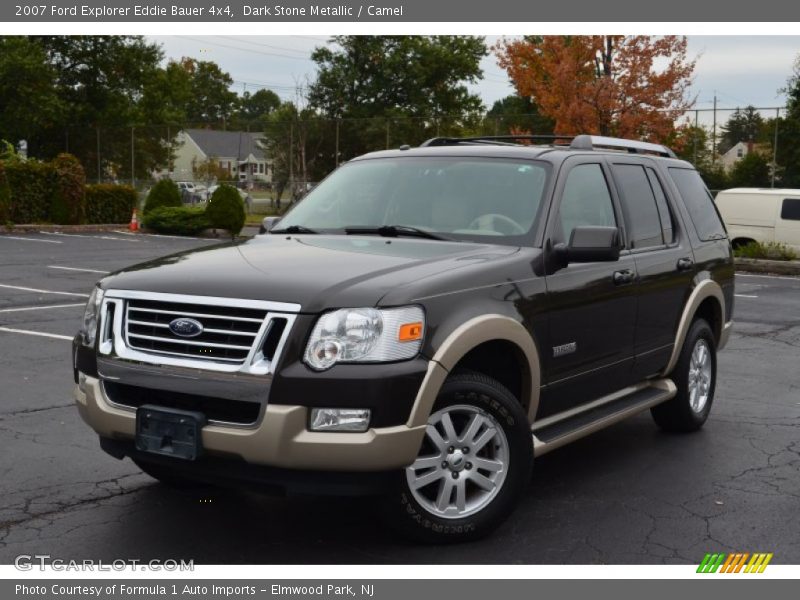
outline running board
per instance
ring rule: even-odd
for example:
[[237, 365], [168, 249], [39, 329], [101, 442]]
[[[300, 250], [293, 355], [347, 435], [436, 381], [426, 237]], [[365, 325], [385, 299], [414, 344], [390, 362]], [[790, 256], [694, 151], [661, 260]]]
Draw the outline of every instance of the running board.
[[539, 456], [636, 414], [642, 411], [673, 398], [677, 392], [675, 384], [669, 379], [658, 379], [624, 389], [583, 406], [537, 421], [532, 427], [534, 455]]

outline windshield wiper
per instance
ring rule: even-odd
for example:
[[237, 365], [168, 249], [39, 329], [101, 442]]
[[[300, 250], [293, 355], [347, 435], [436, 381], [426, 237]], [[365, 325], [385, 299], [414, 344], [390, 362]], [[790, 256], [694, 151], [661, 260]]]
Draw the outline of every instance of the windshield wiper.
[[385, 225], [381, 226], [363, 226], [345, 227], [344, 230], [347, 234], [376, 234], [385, 237], [394, 237], [405, 236], [418, 237], [426, 239], [445, 241], [453, 241], [448, 238], [419, 228], [403, 225]]
[[317, 234], [317, 231], [306, 227], [301, 225], [291, 225], [287, 227], [280, 229], [274, 229], [270, 230], [270, 234], [282, 234], [286, 233], [291, 234], [298, 234], [302, 233], [307, 234]]

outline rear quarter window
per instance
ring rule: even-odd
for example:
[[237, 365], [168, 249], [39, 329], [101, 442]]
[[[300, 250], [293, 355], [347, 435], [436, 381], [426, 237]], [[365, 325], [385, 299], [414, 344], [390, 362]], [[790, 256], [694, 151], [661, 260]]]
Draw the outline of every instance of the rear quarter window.
[[707, 241], [727, 236], [712, 197], [697, 171], [690, 169], [671, 167], [669, 172], [678, 189], [691, 218], [699, 238], [703, 241]]

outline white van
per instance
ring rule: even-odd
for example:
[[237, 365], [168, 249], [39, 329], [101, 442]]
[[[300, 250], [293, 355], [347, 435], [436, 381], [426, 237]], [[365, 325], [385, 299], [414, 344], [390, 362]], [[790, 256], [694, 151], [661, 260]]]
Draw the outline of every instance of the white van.
[[800, 189], [738, 188], [720, 191], [715, 198], [715, 202], [726, 226], [731, 242], [735, 248], [753, 241], [785, 243], [800, 253]]

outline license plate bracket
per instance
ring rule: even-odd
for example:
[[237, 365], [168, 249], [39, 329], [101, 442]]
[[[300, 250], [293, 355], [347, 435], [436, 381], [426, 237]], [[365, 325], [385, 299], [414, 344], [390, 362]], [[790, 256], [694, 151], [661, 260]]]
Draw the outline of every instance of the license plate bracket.
[[195, 460], [203, 454], [201, 430], [207, 423], [207, 418], [203, 413], [162, 407], [155, 405], [141, 405], [136, 412], [136, 429], [135, 444], [138, 451], [191, 461]]

